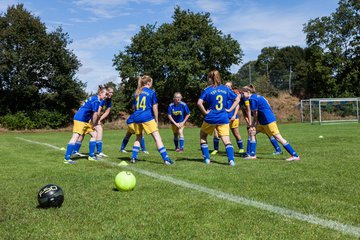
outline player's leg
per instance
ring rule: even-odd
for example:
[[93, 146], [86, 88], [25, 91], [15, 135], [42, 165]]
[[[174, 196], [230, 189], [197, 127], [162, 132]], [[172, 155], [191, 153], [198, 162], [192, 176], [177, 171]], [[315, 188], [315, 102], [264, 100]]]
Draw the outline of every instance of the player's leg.
[[120, 149], [121, 152], [125, 152], [126, 154], [126, 150], [125, 149], [132, 135], [136, 133], [134, 131], [133, 133], [129, 131], [129, 128], [128, 130], [122, 141], [122, 143]]
[[230, 166], [235, 166], [234, 148], [230, 140], [229, 133], [229, 124], [222, 124], [224, 125], [220, 125], [216, 128], [219, 135], [221, 139], [225, 146], [225, 148], [228, 158], [228, 162]]
[[218, 131], [217, 133], [216, 128], [213, 133], [214, 134], [213, 139], [213, 145], [214, 149], [211, 153], [211, 155], [216, 155], [218, 153], [219, 149], [219, 145], [220, 139], [218, 135]]
[[184, 145], [185, 141], [184, 136], [184, 126], [178, 129], [179, 142], [179, 146], [180, 150], [179, 152], [183, 152], [184, 150]]

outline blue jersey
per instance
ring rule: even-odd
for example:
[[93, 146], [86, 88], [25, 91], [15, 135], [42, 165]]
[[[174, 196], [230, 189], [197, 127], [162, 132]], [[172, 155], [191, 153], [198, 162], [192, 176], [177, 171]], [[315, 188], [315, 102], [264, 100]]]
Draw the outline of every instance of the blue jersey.
[[83, 122], [88, 122], [90, 121], [92, 117], [94, 112], [97, 112], [100, 105], [100, 101], [97, 95], [96, 95], [88, 98], [75, 114], [74, 119], [75, 120]]
[[205, 116], [204, 121], [210, 124], [225, 124], [229, 123], [229, 119], [226, 110], [227, 105], [227, 101], [233, 101], [237, 96], [233, 91], [226, 86], [220, 85], [216, 87], [210, 86], [204, 89], [199, 98], [208, 103], [210, 112]]
[[135, 111], [133, 114], [134, 119], [134, 123], [142, 123], [150, 121], [154, 119], [154, 116], [152, 108], [153, 105], [157, 104], [156, 92], [149, 88], [145, 87], [144, 87], [142, 91], [138, 97], [136, 98], [135, 94], [133, 103], [135, 107]]
[[[178, 123], [184, 121], [185, 117], [185, 116], [190, 114], [190, 111], [186, 103], [185, 103], [181, 101], [177, 106], [175, 103], [173, 103], [169, 104], [168, 109], [168, 115], [171, 115], [175, 122]], [[171, 124], [173, 124], [172, 121]]]
[[126, 122], [127, 125], [134, 123], [134, 121], [133, 114], [131, 114], [128, 118]]
[[106, 111], [104, 110], [108, 109], [112, 107], [112, 99], [107, 98], [105, 99], [100, 101], [100, 106], [102, 109], [102, 111]]
[[258, 120], [261, 125], [266, 125], [275, 121], [276, 121], [276, 118], [268, 102], [263, 96], [255, 94], [252, 94], [249, 99], [250, 101], [250, 107], [251, 111], [257, 110], [258, 112]]
[[[233, 116], [235, 112], [236, 108], [235, 108], [230, 112], [228, 112], [228, 117], [230, 120]], [[232, 105], [234, 101], [232, 100], [228, 100], [227, 103], [227, 107], [225, 108], [229, 109]], [[235, 119], [238, 119], [238, 114], [236, 114], [235, 117]]]

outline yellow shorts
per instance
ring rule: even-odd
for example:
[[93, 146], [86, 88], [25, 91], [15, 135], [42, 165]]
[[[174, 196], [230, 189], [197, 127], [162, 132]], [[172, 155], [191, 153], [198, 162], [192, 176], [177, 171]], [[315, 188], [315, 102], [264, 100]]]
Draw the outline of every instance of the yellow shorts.
[[[179, 132], [179, 128], [177, 126], [173, 125], [171, 125], [172, 130], [174, 134], [180, 133]], [[181, 127], [184, 129], [185, 127], [186, 126]]]
[[143, 130], [144, 130], [147, 135], [148, 135], [156, 131], [158, 131], [158, 126], [154, 119], [153, 120], [143, 123], [136, 123], [134, 124], [135, 134], [138, 135], [142, 134]]
[[135, 134], [135, 125], [136, 124], [132, 123], [128, 125], [127, 132], [132, 133], [130, 134]]
[[277, 134], [279, 134], [279, 132], [276, 121], [269, 124], [265, 125], [257, 125], [256, 130], [257, 132], [261, 132], [265, 134], [269, 137], [274, 136]]
[[223, 124], [219, 125], [213, 124], [209, 124], [205, 122], [204, 121], [201, 127], [201, 130], [209, 135], [212, 135], [215, 128], [217, 130], [219, 137], [224, 136], [229, 136], [229, 124]]
[[87, 134], [91, 132], [94, 132], [95, 130], [90, 122], [83, 122], [75, 120], [74, 119], [73, 133], [77, 133], [81, 135]]
[[238, 128], [239, 126], [239, 119], [234, 119], [232, 122], [231, 119], [229, 125], [231, 129]]

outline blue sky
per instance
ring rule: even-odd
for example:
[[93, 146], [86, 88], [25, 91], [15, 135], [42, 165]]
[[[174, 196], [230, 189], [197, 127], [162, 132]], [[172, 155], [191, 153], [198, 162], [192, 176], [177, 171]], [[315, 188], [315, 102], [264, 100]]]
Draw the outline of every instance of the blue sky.
[[[303, 24], [317, 17], [328, 16], [337, 9], [338, 0], [204, 0], [182, 1], [150, 0], [25, 0], [21, 1], [13, 0], [0, 0], [0, 11], [4, 13], [9, 5], [23, 3], [25, 8], [41, 19], [46, 25], [50, 32], [61, 25], [64, 31], [68, 33], [73, 42], [69, 47], [76, 54], [82, 65], [77, 75], [77, 79], [87, 83], [87, 92], [95, 92], [98, 85], [111, 81], [119, 83], [120, 81], [118, 74], [112, 66], [112, 60], [115, 54], [123, 50], [125, 46], [130, 44], [132, 36], [136, 34], [143, 25], [156, 23], [159, 25], [172, 22], [172, 16], [175, 6], [179, 6], [183, 9], [188, 9], [194, 12], [209, 12], [215, 26], [225, 34], [229, 34], [238, 41], [245, 55], [242, 64], [256, 59], [262, 48], [270, 46], [282, 47], [292, 45], [298, 45], [305, 48], [305, 35], [302, 31]], [[241, 65], [231, 67], [231, 72], [237, 72]]]

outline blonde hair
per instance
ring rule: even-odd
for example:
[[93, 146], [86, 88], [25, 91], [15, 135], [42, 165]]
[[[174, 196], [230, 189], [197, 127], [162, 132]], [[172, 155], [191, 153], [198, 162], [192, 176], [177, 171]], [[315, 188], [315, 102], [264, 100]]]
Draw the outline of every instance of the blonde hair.
[[210, 71], [208, 75], [208, 79], [211, 79], [212, 81], [212, 85], [217, 86], [221, 85], [221, 78], [220, 74], [218, 70], [214, 70]]
[[180, 95], [181, 99], [182, 98], [182, 94], [180, 92], [176, 92], [174, 93], [174, 97], [175, 99], [176, 95]]
[[138, 78], [138, 86], [135, 93], [136, 97], [138, 97], [141, 93], [144, 86], [149, 82], [153, 83], [153, 79], [149, 76], [147, 75], [143, 75]]

